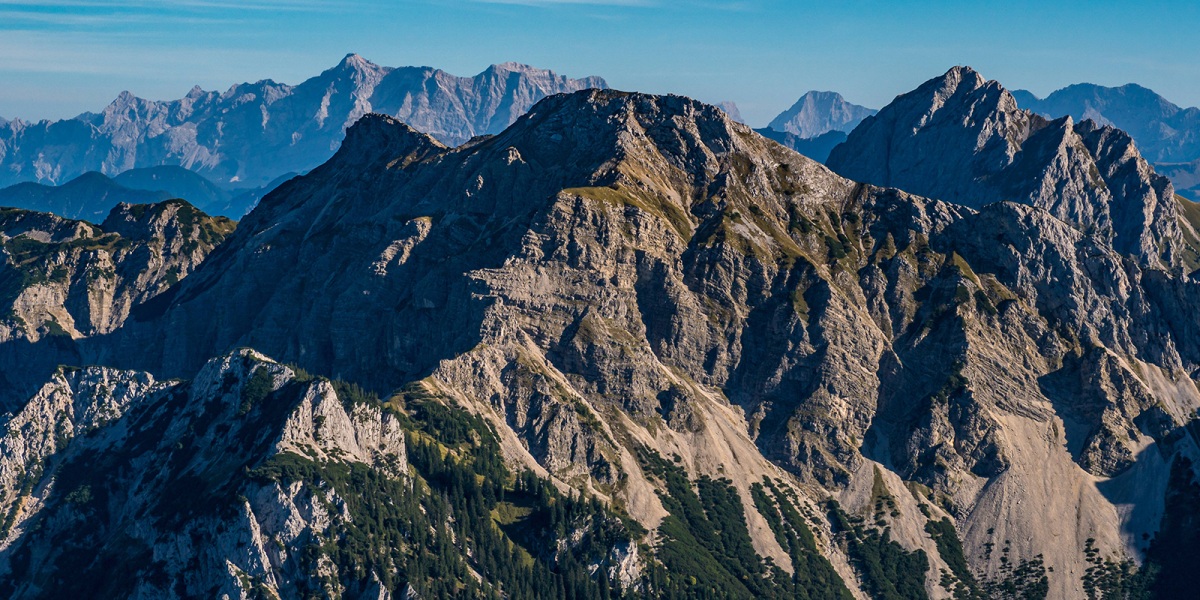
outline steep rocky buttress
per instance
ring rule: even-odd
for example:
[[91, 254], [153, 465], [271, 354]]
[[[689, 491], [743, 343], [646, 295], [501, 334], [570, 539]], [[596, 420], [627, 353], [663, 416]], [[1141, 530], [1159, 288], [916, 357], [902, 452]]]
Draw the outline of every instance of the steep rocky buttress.
[[235, 227], [235, 223], [223, 217], [209, 217], [182, 200], [174, 200], [148, 205], [118, 204], [100, 226], [61, 218], [50, 214], [14, 209], [0, 209], [0, 246], [5, 263], [0, 264], [0, 310], [7, 314], [0, 318], [0, 343], [16, 339], [36, 341], [48, 335], [82, 337], [112, 332], [122, 324], [133, 306], [151, 298], [189, 275]]

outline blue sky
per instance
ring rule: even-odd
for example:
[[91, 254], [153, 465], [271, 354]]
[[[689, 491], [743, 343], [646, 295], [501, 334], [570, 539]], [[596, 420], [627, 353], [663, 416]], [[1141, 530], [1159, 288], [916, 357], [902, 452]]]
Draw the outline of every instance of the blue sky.
[[312, 0], [52, 0], [37, 2], [0, 1], [0, 118], [60, 118], [102, 108], [123, 89], [151, 99], [179, 98], [193, 85], [223, 90], [238, 82], [265, 78], [295, 84], [337, 63], [349, 51], [383, 65], [431, 65], [459, 75], [474, 75], [490, 64], [512, 60], [548, 68], [570, 76], [602, 75], [616, 88], [661, 93], [681, 93], [711, 102], [734, 100], [752, 125], [761, 126], [810, 88], [836, 90], [853, 102], [876, 107], [956, 64], [968, 64], [1010, 88], [1026, 88], [1042, 95], [1067, 84], [1084, 81], [1110, 85], [1138, 82], [1185, 106], [1200, 105], [1200, 52], [1193, 37], [1200, 28], [1200, 6], [1192, 2], [916, 2], [729, 0], [369, 0], [329, 3]]

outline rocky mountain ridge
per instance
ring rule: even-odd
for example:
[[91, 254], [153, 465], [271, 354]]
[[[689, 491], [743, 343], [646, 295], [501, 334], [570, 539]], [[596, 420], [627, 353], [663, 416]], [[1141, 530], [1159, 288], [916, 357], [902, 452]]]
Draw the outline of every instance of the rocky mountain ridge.
[[[723, 111], [685, 98], [591, 90], [548, 97], [503, 132], [452, 149], [387, 115], [364, 115], [329, 162], [269, 195], [188, 278], [141, 306], [113, 333], [71, 342], [76, 360], [152, 372], [155, 377], [191, 377], [235, 346], [250, 346], [324, 375], [476, 417], [493, 433], [506, 464], [603, 500], [646, 530], [630, 589], [744, 597], [911, 597], [989, 597], [1009, 591], [1030, 597], [1075, 598], [1121, 586], [1145, 585], [1135, 559], [1181, 573], [1153, 546], [1174, 532], [1159, 529], [1187, 459], [1199, 455], [1190, 426], [1200, 404], [1197, 286], [1157, 250], [1114, 248], [1123, 238], [1089, 231], [1075, 215], [1035, 201], [949, 202], [848, 180], [730, 120]], [[944, 155], [971, 166], [974, 155], [948, 156], [964, 138], [1031, 151], [1030, 138], [1004, 136], [1035, 119], [1011, 109], [1002, 89], [959, 69], [878, 113], [881, 123], [918, 111], [936, 125], [917, 133], [944, 142]], [[1093, 164], [1126, 205], [1154, 213], [1160, 196], [1132, 148], [1113, 130], [1038, 122], [1063, 139], [1083, 139], [1065, 153], [1023, 153], [1027, 170], [1073, 174]], [[1072, 205], [1098, 211], [1116, 201], [1094, 185]], [[972, 106], [986, 136], [953, 118], [961, 105]], [[60, 375], [28, 367], [20, 372], [41, 384]], [[23, 355], [0, 343], [3, 364], [18, 364]], [[862, 162], [886, 162], [889, 155], [862, 153]], [[67, 537], [87, 548], [84, 531]], [[947, 190], [976, 191], [953, 180]]]
[[[295, 372], [248, 350], [212, 360], [191, 382], [159, 382], [149, 375], [95, 367], [60, 370], [5, 427], [0, 466], [6, 486], [0, 487], [0, 502], [7, 516], [0, 546], [2, 585], [10, 598], [67, 594], [110, 594], [144, 597], [241, 596], [266, 591], [292, 597], [305, 591], [341, 595], [381, 594], [387, 573], [373, 571], [374, 581], [338, 571], [356, 565], [311, 562], [309, 546], [345, 528], [365, 527], [366, 523], [350, 523], [347, 484], [283, 479], [279, 467], [327, 463], [331, 474], [366, 466], [384, 482], [408, 476], [404, 431], [395, 415], [339, 397], [330, 382], [307, 381]], [[366, 589], [343, 588], [346, 579]], [[52, 545], [50, 539], [71, 541]]]
[[1184, 246], [1179, 204], [1169, 179], [1156, 174], [1125, 132], [1087, 120], [1077, 124], [1070, 116], [1051, 121], [1019, 108], [1014, 97], [997, 82], [987, 80], [969, 68], [957, 67], [900, 97], [874, 117], [867, 118], [842, 144], [832, 150], [827, 163], [835, 172], [859, 181], [901, 188], [915, 193], [977, 208], [1008, 199], [1040, 207], [1089, 234], [1101, 237], [1121, 253], [1134, 255], [1145, 265], [1188, 266], [1191, 271], [1199, 267]]
[[477, 135], [498, 133], [540, 98], [553, 93], [606, 86], [601, 78], [569, 79], [548, 71], [514, 63], [494, 65], [473, 78], [457, 77], [431, 67], [382, 67], [353, 54], [319, 75], [295, 86], [267, 80], [236, 85], [222, 93], [193, 88], [184, 98], [167, 102], [147, 101], [125, 91], [100, 113], [87, 113], [65, 121], [29, 123], [17, 120], [0, 125], [0, 186], [29, 180], [51, 184], [64, 182], [90, 170], [113, 176], [133, 168], [167, 165], [183, 166], [227, 187], [259, 187], [286, 173], [304, 172], [327, 160], [339, 146], [345, 129], [361, 116], [371, 111], [390, 113], [450, 144], [458, 145]]

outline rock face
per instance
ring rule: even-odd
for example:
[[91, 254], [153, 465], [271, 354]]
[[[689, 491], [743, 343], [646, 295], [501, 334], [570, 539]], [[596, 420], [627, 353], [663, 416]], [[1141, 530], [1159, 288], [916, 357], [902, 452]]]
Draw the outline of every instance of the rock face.
[[17, 340], [35, 342], [48, 336], [74, 338], [110, 333], [121, 325], [135, 305], [147, 301], [189, 275], [235, 227], [230, 219], [210, 217], [183, 201], [175, 200], [147, 205], [119, 204], [99, 226], [46, 214], [15, 209], [0, 209], [0, 255], [5, 260], [0, 266], [0, 344]]
[[859, 181], [901, 188], [911, 192], [976, 208], [998, 201], [1009, 200], [1034, 205], [1113, 246], [1119, 252], [1135, 256], [1143, 265], [1175, 267], [1182, 264], [1185, 251], [1181, 237], [1179, 207], [1169, 180], [1155, 173], [1125, 132], [1090, 121], [1076, 123], [1070, 116], [1051, 121], [1018, 107], [1015, 98], [996, 81], [988, 81], [970, 68], [958, 67], [906, 94], [866, 121], [830, 154], [827, 164], [837, 173]]
[[[1120, 252], [1039, 204], [1000, 203], [974, 208], [850, 182], [730, 121], [721, 111], [683, 98], [591, 91], [546, 99], [502, 134], [452, 150], [388, 116], [362, 118], [331, 162], [285, 185], [243, 221], [224, 246], [173, 291], [146, 304], [114, 336], [79, 342], [84, 361], [121, 364], [179, 377], [230, 346], [250, 345], [331, 375], [387, 391], [418, 382], [493, 422], [511, 460], [622, 500], [634, 517], [652, 526], [670, 512], [655, 498], [656, 480], [638, 460], [640, 447], [676, 456], [692, 477], [727, 477], [745, 500], [748, 527], [769, 531], [750, 501], [754, 485], [780, 465], [800, 481], [833, 491], [850, 509], [867, 511], [889, 489], [897, 516], [882, 515], [894, 538], [940, 562], [921, 512], [954, 519], [979, 576], [1005, 577], [1008, 560], [1046, 574], [1053, 598], [1081, 595], [1087, 538], [1107, 557], [1133, 556], [1157, 525], [1171, 454], [1194, 449], [1176, 433], [1200, 404], [1191, 375], [1200, 365], [1194, 283]], [[1024, 154], [1024, 169], [1039, 155], [1053, 168], [1073, 173], [1089, 155], [1109, 173], [1112, 147], [1133, 167], [1144, 164], [1112, 140], [1117, 132], [1063, 124], [1050, 132], [1084, 140], [1065, 155]], [[762, 556], [787, 557], [771, 535], [753, 536]], [[968, 82], [967, 87], [1003, 99], [999, 87]], [[902, 480], [926, 490], [909, 502]], [[988, 550], [1010, 539], [1008, 554]], [[1064, 532], [1060, 514], [1077, 515]]]
[[89, 170], [113, 176], [133, 168], [169, 165], [186, 167], [225, 187], [259, 187], [284, 174], [307, 171], [328, 159], [341, 143], [345, 129], [369, 111], [391, 114], [453, 146], [478, 135], [499, 133], [542, 96], [606, 85], [601, 78], [569, 79], [544, 70], [513, 63], [494, 65], [473, 78], [462, 78], [428, 67], [383, 68], [355, 55], [348, 55], [339, 65], [295, 86], [266, 81], [236, 85], [223, 93], [194, 89], [182, 99], [168, 102], [147, 101], [124, 92], [100, 113], [86, 113], [74, 119], [52, 122], [26, 123], [18, 120], [0, 124], [0, 186], [28, 180], [50, 184], [66, 182]]
[[876, 110], [849, 103], [837, 92], [811, 91], [804, 94], [792, 107], [778, 115], [767, 127], [777, 132], [792, 134], [802, 138], [814, 138], [831, 131], [850, 132], [865, 118], [875, 114]]
[[[6, 516], [0, 544], [0, 587], [12, 598], [107, 594], [131, 597], [247, 597], [256, 593], [295, 598], [308, 589], [364, 597], [371, 589], [369, 577], [350, 578], [363, 584], [357, 588], [339, 583], [338, 568], [349, 568], [345, 561], [313, 564], [313, 545], [352, 525], [348, 503], [355, 491], [333, 476], [333, 465], [368, 465], [380, 480], [399, 480], [408, 474], [405, 435], [397, 416], [339, 397], [329, 381], [304, 381], [291, 370], [250, 351], [240, 351], [209, 362], [191, 382], [158, 382], [146, 374], [93, 367], [60, 371], [3, 427], [6, 435], [0, 439], [0, 507]], [[285, 467], [322, 464], [331, 472], [323, 482], [276, 478]]]
[[[897, 151], [860, 154], [869, 173], [937, 175], [943, 200], [851, 181], [733, 122], [723, 111], [685, 98], [593, 90], [546, 98], [502, 133], [451, 148], [388, 115], [361, 117], [331, 161], [270, 194], [186, 280], [143, 304], [111, 335], [76, 340], [63, 350], [43, 342], [18, 350], [0, 343], [0, 361], [39, 383], [63, 377], [20, 361], [64, 351], [72, 360], [213, 382], [211, 359], [241, 345], [405, 400], [430, 398], [491, 425], [495, 447], [477, 433], [458, 435], [531, 473], [609, 500], [652, 533], [642, 550], [604, 548], [629, 568], [642, 559], [642, 591], [662, 589], [656, 565], [665, 565], [680, 593], [764, 598], [801, 585], [808, 597], [950, 597], [957, 587], [979, 597], [1014, 589], [1033, 597], [1078, 598], [1096, 590], [1095, 561], [1111, 560], [1114, 586], [1124, 585], [1164, 516], [1173, 460], [1200, 455], [1187, 427], [1199, 408], [1200, 286], [1176, 267], [1185, 216], [1170, 214], [1178, 235], [1158, 229], [1164, 199], [1175, 200], [1118, 130], [1049, 120], [1017, 110], [1008, 92], [965, 69], [954, 69], [862, 123], [844, 146]], [[1009, 201], [983, 202], [979, 193], [1023, 182], [1014, 173], [1037, 174], [1038, 189]], [[260, 425], [261, 434], [302, 449], [316, 442], [307, 429]], [[943, 170], [921, 170], [914, 151], [937, 148]], [[258, 547], [244, 538], [215, 546], [227, 555]], [[49, 571], [18, 552], [8, 560], [31, 573]], [[1128, 238], [1130, 214], [1141, 214], [1147, 237]], [[233, 559], [229, 573], [268, 573]], [[628, 571], [606, 561], [611, 578]], [[252, 500], [241, 514], [261, 514]]]

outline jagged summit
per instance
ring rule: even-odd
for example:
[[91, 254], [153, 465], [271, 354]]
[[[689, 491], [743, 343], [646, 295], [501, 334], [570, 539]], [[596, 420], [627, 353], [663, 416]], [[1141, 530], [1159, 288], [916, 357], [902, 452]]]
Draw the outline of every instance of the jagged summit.
[[1170, 181], [1157, 175], [1137, 151], [1128, 135], [1113, 128], [1064, 118], [1052, 121], [1018, 107], [1015, 97], [997, 82], [986, 80], [970, 67], [956, 67], [897, 98], [875, 116], [868, 118], [831, 152], [827, 164], [839, 174], [859, 181], [888, 186], [977, 208], [995, 201], [1010, 200], [1035, 205], [1084, 231], [1114, 244], [1118, 250], [1137, 257], [1145, 265], [1174, 267], [1180, 264], [1182, 253], [1178, 211]]
[[141, 100], [130, 91], [128, 90], [123, 90], [117, 95], [112, 104], [118, 105], [125, 104]]
[[550, 72], [546, 69], [542, 69], [523, 63], [512, 61], [508, 61], [502, 63], [494, 64], [489, 67], [490, 69], [498, 71], [517, 72], [536, 72], [541, 73]]
[[[1146, 159], [1157, 164], [1190, 162], [1200, 155], [1200, 108], [1182, 108], [1143, 86], [1133, 84], [1111, 87], [1085, 83], [1068, 86], [1052, 93], [1043, 99], [1025, 91], [1014, 92], [1024, 108], [1052, 119], [1069, 114], [1077, 121], [1090, 119], [1102, 124], [1110, 124], [1127, 132], [1136, 140], [1139, 150]], [[1177, 177], [1176, 187], [1187, 189], [1189, 175], [1172, 168]]]
[[357, 86], [368, 88], [378, 85], [378, 81], [394, 69], [388, 67], [384, 67], [372, 62], [357, 54], [351, 53], [345, 56], [338, 64], [322, 73], [321, 77], [326, 78], [349, 77], [355, 80]]
[[949, 83], [953, 82], [954, 85], [959, 85], [964, 83], [973, 88], [980, 87], [989, 81], [973, 68], [966, 65], [957, 65], [950, 68], [942, 77], [942, 81]]

